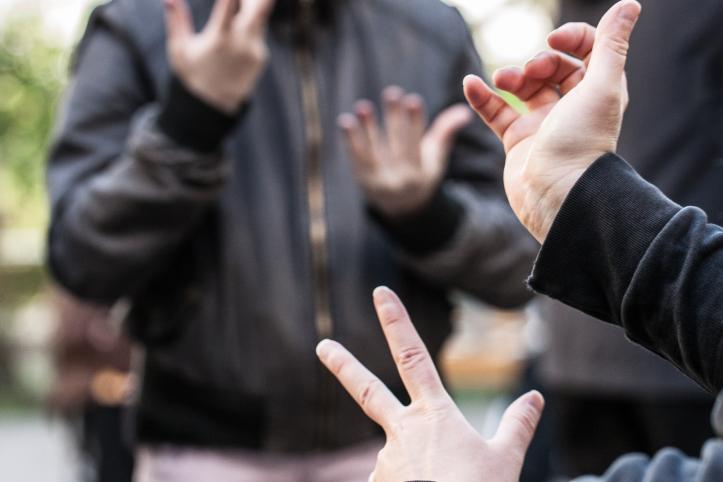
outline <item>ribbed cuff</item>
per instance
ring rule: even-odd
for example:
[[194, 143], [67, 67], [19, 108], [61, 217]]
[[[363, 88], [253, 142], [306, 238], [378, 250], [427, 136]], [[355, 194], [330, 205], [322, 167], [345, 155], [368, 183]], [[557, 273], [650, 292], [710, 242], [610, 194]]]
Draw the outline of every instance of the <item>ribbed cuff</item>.
[[416, 256], [428, 255], [443, 248], [452, 239], [462, 222], [465, 215], [464, 205], [441, 187], [423, 209], [414, 213], [393, 219], [386, 217], [376, 209], [370, 207], [368, 210], [371, 217], [380, 224], [396, 243], [409, 253]]
[[555, 219], [536, 261], [528, 285], [535, 291], [546, 295], [603, 320], [617, 322], [619, 303], [643, 256], [655, 238], [681, 208], [666, 197], [654, 186], [644, 181], [627, 162], [613, 154], [607, 154], [596, 160], [572, 188]]
[[247, 104], [243, 105], [236, 114], [227, 114], [211, 106], [189, 91], [175, 75], [170, 82], [168, 93], [163, 103], [158, 119], [158, 126], [162, 133], [180, 145], [202, 153], [209, 153], [217, 150], [247, 109]]

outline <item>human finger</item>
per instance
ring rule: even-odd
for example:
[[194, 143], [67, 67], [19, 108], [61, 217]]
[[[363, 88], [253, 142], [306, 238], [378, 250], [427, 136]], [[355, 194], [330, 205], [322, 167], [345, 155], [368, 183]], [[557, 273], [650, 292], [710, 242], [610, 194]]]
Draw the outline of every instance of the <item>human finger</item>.
[[376, 167], [375, 157], [372, 152], [366, 134], [362, 128], [356, 116], [352, 114], [346, 113], [338, 117], [338, 124], [342, 131], [347, 149], [351, 156], [354, 170], [357, 174], [366, 175], [366, 173], [373, 171]]
[[404, 306], [394, 292], [385, 287], [379, 287], [374, 292], [373, 298], [377, 313], [391, 352], [401, 378], [410, 396], [413, 401], [425, 398], [438, 398], [446, 395], [436, 368], [428, 351], [413, 325]]
[[382, 137], [379, 125], [377, 119], [376, 110], [373, 103], [367, 100], [361, 100], [355, 103], [354, 110], [363, 132], [366, 137], [367, 144], [370, 146], [370, 152], [377, 153], [381, 150], [382, 144]]
[[602, 18], [597, 28], [594, 45], [591, 54], [586, 78], [600, 88], [606, 88], [621, 92], [622, 81], [625, 71], [630, 39], [633, 31], [641, 12], [641, 6], [636, 0], [623, 0], [611, 7]]
[[271, 13], [275, 4], [275, 0], [242, 0], [238, 21], [243, 31], [259, 32], [265, 30]]
[[540, 107], [558, 101], [560, 96], [557, 90], [553, 86], [542, 80], [530, 78], [524, 74], [523, 70], [517, 67], [506, 67], [496, 71], [493, 76], [493, 84], [500, 89], [510, 92], [524, 102], [526, 106], [529, 110], [535, 110]]
[[382, 94], [382, 99], [384, 107], [384, 114], [386, 134], [390, 149], [399, 156], [406, 157], [409, 143], [413, 142], [413, 137], [410, 131], [411, 126], [409, 117], [403, 103], [405, 95], [404, 90], [397, 86], [390, 86], [385, 89]]
[[194, 29], [190, 12], [185, 0], [164, 0], [165, 12], [165, 17], [168, 39], [170, 43], [182, 40], [194, 34]]
[[229, 29], [233, 23], [234, 18], [238, 14], [240, 5], [240, 0], [216, 0], [207, 24], [206, 28], [215, 31], [225, 31]]
[[497, 136], [500, 140], [504, 141], [505, 134], [509, 128], [520, 116], [507, 102], [495, 92], [480, 78], [471, 74], [465, 78], [463, 83], [465, 96], [470, 105]]
[[455, 104], [441, 112], [435, 119], [426, 134], [424, 138], [425, 145], [429, 146], [433, 149], [432, 158], [441, 162], [447, 162], [456, 137], [459, 131], [469, 124], [472, 117], [471, 112], [468, 106], [464, 104]]
[[523, 71], [525, 77], [531, 79], [542, 81], [552, 86], [556, 87], [561, 95], [565, 95], [582, 81], [586, 72], [586, 68], [583, 61], [558, 51], [550, 50], [539, 54], [525, 64]]
[[553, 49], [570, 55], [587, 63], [595, 42], [596, 28], [584, 22], [571, 22], [563, 25], [549, 34], [547, 40], [549, 46]]
[[324, 340], [317, 345], [316, 352], [320, 360], [333, 374], [362, 409], [366, 415], [386, 430], [395, 419], [400, 416], [403, 407], [386, 386], [354, 357], [348, 350], [339, 343], [329, 340]]
[[514, 454], [522, 461], [526, 452], [533, 438], [544, 408], [544, 399], [539, 392], [532, 391], [519, 398], [508, 407], [503, 416], [492, 442], [502, 448], [505, 452]]

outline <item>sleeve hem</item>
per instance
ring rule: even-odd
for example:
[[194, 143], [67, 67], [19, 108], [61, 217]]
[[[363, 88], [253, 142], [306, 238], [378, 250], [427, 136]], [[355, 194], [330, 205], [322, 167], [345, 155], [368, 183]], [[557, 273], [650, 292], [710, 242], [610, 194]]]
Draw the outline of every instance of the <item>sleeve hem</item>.
[[246, 103], [234, 114], [229, 115], [209, 105], [187, 89], [177, 77], [173, 77], [170, 82], [168, 93], [163, 103], [157, 122], [159, 130], [170, 139], [181, 146], [203, 153], [213, 152], [219, 148], [224, 139], [236, 125], [247, 109]]
[[441, 249], [451, 241], [462, 223], [465, 213], [465, 207], [442, 186], [422, 210], [399, 218], [387, 218], [374, 208], [368, 208], [369, 214], [391, 237], [394, 241], [410, 254], [416, 256], [423, 256], [431, 254]]
[[646, 251], [660, 232], [680, 208], [653, 186], [644, 181], [627, 162], [613, 154], [606, 154], [593, 163], [571, 190], [560, 210], [541, 249], [527, 282], [531, 289], [559, 300], [603, 320], [617, 322], [619, 307], [615, 302], [626, 289]]

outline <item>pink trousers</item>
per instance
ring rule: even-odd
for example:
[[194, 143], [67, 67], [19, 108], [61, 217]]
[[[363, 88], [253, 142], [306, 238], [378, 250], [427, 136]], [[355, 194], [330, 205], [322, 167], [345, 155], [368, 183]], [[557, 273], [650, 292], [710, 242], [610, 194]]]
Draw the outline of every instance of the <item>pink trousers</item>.
[[374, 468], [377, 456], [384, 443], [380, 441], [358, 446], [335, 452], [306, 455], [283, 455], [241, 450], [215, 451], [167, 447], [143, 447], [139, 449], [134, 482], [201, 482], [205, 481], [222, 482], [366, 482]]

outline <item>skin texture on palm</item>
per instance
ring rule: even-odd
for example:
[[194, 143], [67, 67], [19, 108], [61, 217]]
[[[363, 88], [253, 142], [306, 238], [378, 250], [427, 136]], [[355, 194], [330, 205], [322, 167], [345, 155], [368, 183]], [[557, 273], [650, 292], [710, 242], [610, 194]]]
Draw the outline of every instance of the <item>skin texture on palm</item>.
[[511, 206], [520, 220], [539, 242], [543, 242], [567, 194], [587, 168], [597, 159], [608, 152], [615, 152], [628, 99], [624, 70], [630, 37], [641, 10], [640, 4], [633, 0], [624, 0], [613, 6], [600, 21], [597, 29], [585, 24], [567, 24], [551, 34], [547, 42], [555, 51], [541, 54], [526, 65], [524, 69], [506, 68], [497, 72], [493, 78], [497, 87], [515, 94], [525, 102], [529, 113], [519, 114], [480, 79], [474, 76], [467, 77], [464, 82], [465, 94], [470, 104], [502, 141], [507, 155], [505, 169], [505, 187]]
[[209, 21], [199, 33], [195, 32], [190, 11], [185, 0], [165, 0], [168, 57], [173, 72], [189, 90], [212, 106], [228, 114], [233, 114], [250, 95], [267, 61], [268, 53], [265, 37], [268, 19], [275, 0], [216, 0]]
[[428, 128], [425, 104], [419, 95], [406, 93], [401, 87], [391, 86], [384, 90], [382, 97], [384, 109], [384, 130], [379, 124], [373, 102], [362, 100], [356, 103], [354, 113], [341, 114], [338, 123], [342, 130], [351, 159], [354, 173], [369, 203], [387, 217], [392, 218], [408, 215], [424, 207], [438, 188], [446, 170], [456, 133], [468, 124], [472, 117], [469, 108], [462, 104], [451, 106], [439, 114]]
[[327, 339], [318, 345], [317, 353], [321, 361], [338, 379], [367, 415], [385, 430], [386, 444], [379, 454], [376, 467], [369, 480], [375, 482], [397, 482], [407, 480], [418, 480], [468, 482], [486, 480], [509, 482], [518, 481], [525, 454], [543, 410], [544, 401], [539, 393], [532, 392], [515, 401], [507, 410], [494, 437], [489, 440], [483, 439], [468, 423], [444, 388], [431, 358], [399, 298], [389, 288], [378, 288], [374, 293], [374, 302], [380, 322], [401, 378], [412, 400], [409, 406], [402, 405], [382, 382], [341, 345]]

